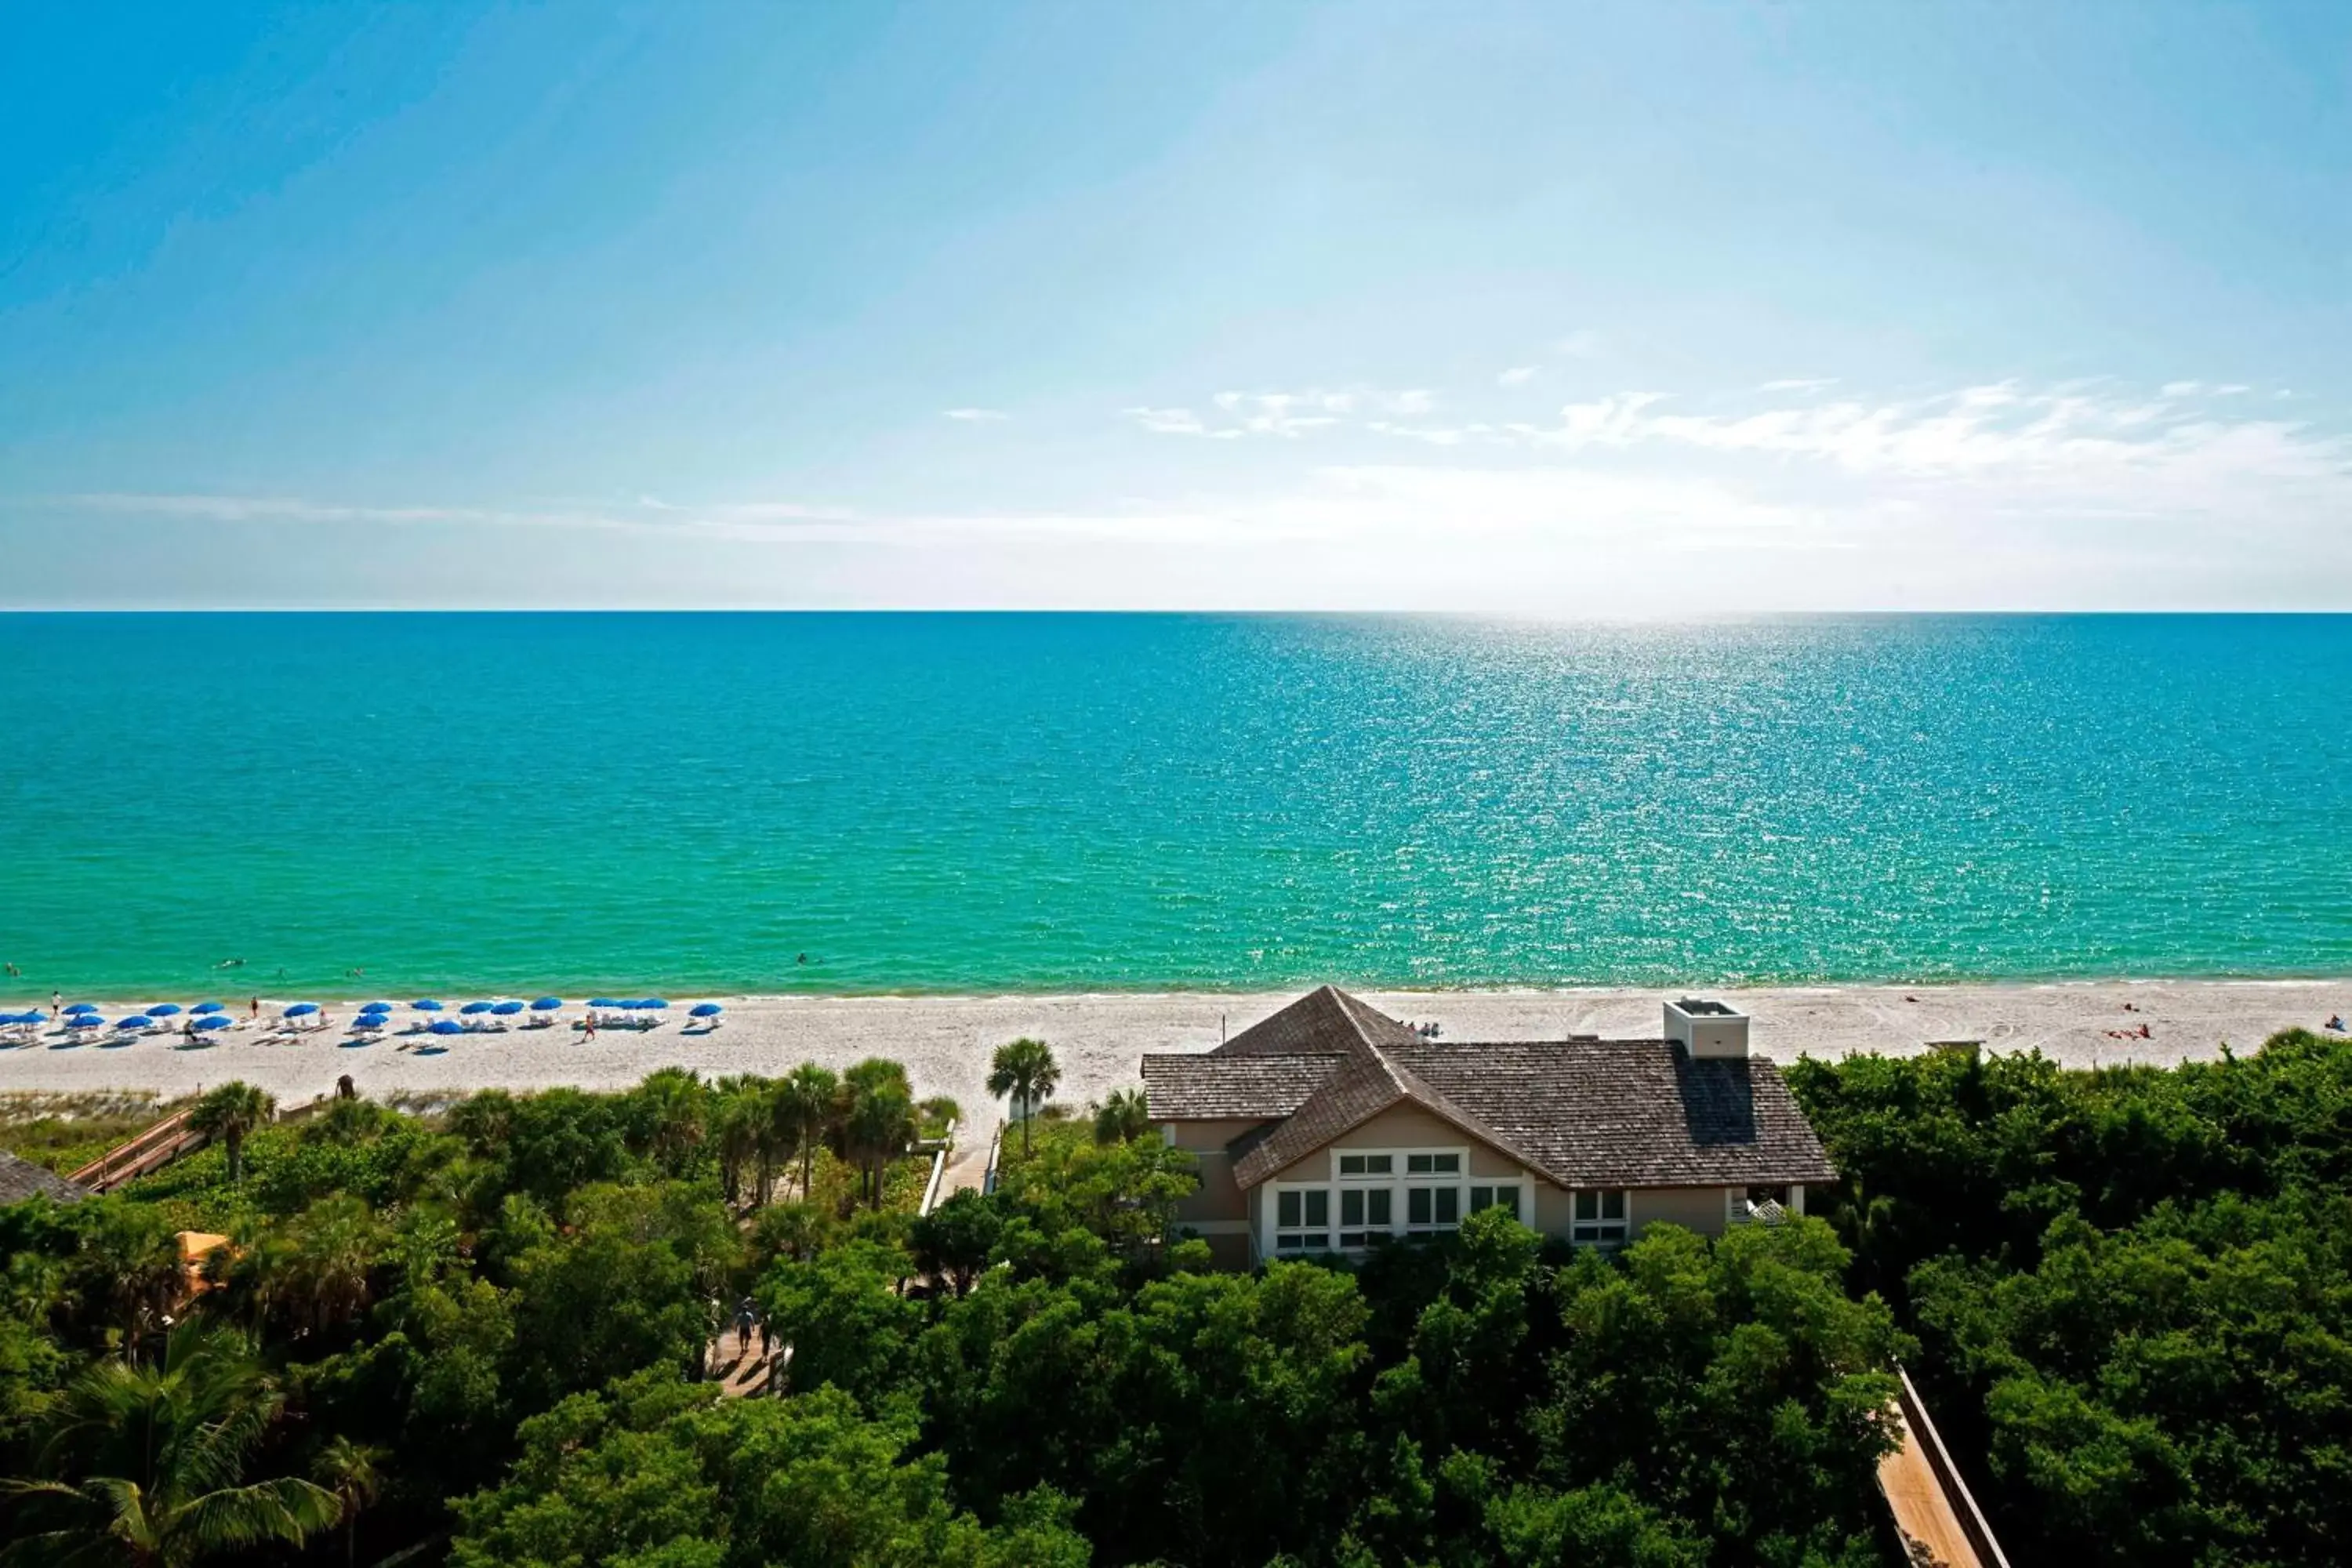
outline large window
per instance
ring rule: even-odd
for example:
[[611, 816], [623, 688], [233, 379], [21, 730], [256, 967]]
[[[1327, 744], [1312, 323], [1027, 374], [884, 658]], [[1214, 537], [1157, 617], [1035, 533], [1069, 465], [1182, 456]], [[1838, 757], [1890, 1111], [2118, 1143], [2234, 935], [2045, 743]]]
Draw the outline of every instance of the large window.
[[1377, 1238], [1408, 1233], [1428, 1233], [1457, 1226], [1469, 1211], [1496, 1205], [1524, 1218], [1525, 1191], [1520, 1182], [1497, 1183], [1490, 1176], [1475, 1187], [1466, 1185], [1471, 1152], [1466, 1149], [1330, 1150], [1328, 1187], [1286, 1187], [1276, 1190], [1270, 1250], [1295, 1254], [1331, 1247], [1354, 1250], [1370, 1247]]
[[1458, 1186], [1409, 1186], [1406, 1190], [1408, 1226], [1413, 1227], [1454, 1226], [1459, 1223], [1461, 1190]]
[[1519, 1190], [1516, 1184], [1484, 1185], [1473, 1185], [1469, 1190], [1469, 1212], [1475, 1214], [1489, 1207], [1498, 1207], [1505, 1210], [1515, 1219], [1521, 1218]]
[[1386, 1234], [1392, 1229], [1392, 1191], [1387, 1187], [1343, 1191], [1339, 1194], [1341, 1232], [1339, 1244], [1342, 1248], [1361, 1247], [1369, 1245], [1372, 1234]]
[[1580, 1191], [1575, 1194], [1570, 1240], [1580, 1245], [1621, 1246], [1627, 1236], [1627, 1194], [1622, 1190], [1611, 1191]]
[[1276, 1250], [1288, 1252], [1328, 1249], [1329, 1190], [1322, 1188], [1285, 1188], [1276, 1193]]

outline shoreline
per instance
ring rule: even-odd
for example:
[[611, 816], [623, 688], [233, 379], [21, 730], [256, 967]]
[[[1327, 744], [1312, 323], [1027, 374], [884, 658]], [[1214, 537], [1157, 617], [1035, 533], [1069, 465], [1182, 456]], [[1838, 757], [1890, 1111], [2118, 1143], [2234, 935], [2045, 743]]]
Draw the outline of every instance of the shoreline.
[[[662, 995], [676, 1006], [700, 1000], [752, 1004], [905, 1003], [910, 1005], [1066, 999], [1202, 1001], [1301, 994], [1328, 981], [1326, 976], [1285, 984], [985, 986], [773, 989], [674, 981], [538, 984], [520, 990], [501, 989], [500, 983], [468, 984], [442, 981], [387, 989], [343, 984], [301, 988], [276, 980], [264, 988], [170, 984], [137, 988], [110, 984], [94, 989], [62, 988], [67, 1002], [89, 1002], [113, 1016], [135, 1006], [167, 1001], [218, 1001], [235, 1007], [257, 994], [266, 1009], [302, 1000], [348, 1009], [376, 1000], [391, 1001], [404, 1010], [415, 996], [434, 995], [453, 1008], [464, 1000], [521, 999], [556, 993], [576, 1010], [586, 997]], [[1419, 985], [1332, 978], [1328, 982], [1360, 995], [1429, 999], [1598, 995], [1784, 994], [1894, 990], [1947, 993], [2154, 986], [2352, 986], [2352, 972], [2311, 972], [1905, 977], [1744, 981], [1680, 979], [1652, 984], [1568, 981]], [[0, 1013], [35, 1005], [46, 1012], [57, 984], [20, 977], [0, 981]]]
[[[1113, 992], [940, 995], [719, 995], [725, 1021], [712, 1032], [682, 1033], [684, 1006], [703, 995], [673, 994], [670, 1021], [646, 1033], [604, 1029], [590, 1043], [573, 1026], [581, 1008], [567, 1007], [562, 1027], [457, 1037], [435, 1051], [419, 1037], [392, 1035], [367, 1046], [345, 1044], [349, 1008], [335, 1007], [337, 1026], [288, 1042], [239, 1027], [217, 1044], [184, 1047], [175, 1036], [71, 1045], [50, 1036], [0, 1050], [0, 1089], [75, 1092], [152, 1089], [169, 1098], [239, 1078], [290, 1101], [327, 1092], [348, 1072], [362, 1094], [457, 1095], [485, 1088], [625, 1088], [661, 1067], [688, 1066], [708, 1076], [781, 1073], [807, 1059], [837, 1068], [873, 1055], [905, 1062], [919, 1095], [950, 1094], [975, 1121], [995, 1111], [983, 1085], [993, 1047], [1024, 1034], [1051, 1043], [1065, 1069], [1058, 1099], [1078, 1105], [1136, 1082], [1142, 1053], [1206, 1049], [1297, 996], [1297, 990]], [[1368, 1003], [1402, 1019], [1440, 1024], [1440, 1043], [1657, 1035], [1661, 1002], [1687, 993], [1716, 996], [1752, 1015], [1756, 1053], [1782, 1061], [1863, 1053], [1913, 1054], [1937, 1041], [1977, 1040], [1994, 1052], [2038, 1049], [2064, 1066], [2168, 1065], [2250, 1050], [2284, 1027], [2320, 1028], [2330, 1016], [2352, 1013], [2352, 976], [2317, 979], [2111, 980], [1736, 987], [1573, 987], [1481, 991], [1359, 991]], [[110, 1020], [124, 1010], [91, 997]]]

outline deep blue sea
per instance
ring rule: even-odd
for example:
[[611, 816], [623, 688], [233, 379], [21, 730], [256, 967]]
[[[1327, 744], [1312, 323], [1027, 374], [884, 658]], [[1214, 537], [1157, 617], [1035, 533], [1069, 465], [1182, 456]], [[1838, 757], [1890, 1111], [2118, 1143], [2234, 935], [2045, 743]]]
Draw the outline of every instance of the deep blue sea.
[[1465, 986], [2352, 973], [2352, 617], [1869, 617], [1653, 626], [1551, 626], [1423, 618], [1099, 615], [0, 615], [0, 958], [19, 967], [0, 1005], [66, 992], [625, 990], [990, 991], [1301, 985]]

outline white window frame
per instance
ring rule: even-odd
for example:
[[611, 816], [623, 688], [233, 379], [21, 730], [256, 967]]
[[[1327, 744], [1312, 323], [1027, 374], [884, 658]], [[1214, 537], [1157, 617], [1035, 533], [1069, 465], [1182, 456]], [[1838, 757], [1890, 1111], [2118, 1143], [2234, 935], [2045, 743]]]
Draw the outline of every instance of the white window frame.
[[[1307, 1181], [1268, 1184], [1265, 1232], [1268, 1244], [1261, 1249], [1267, 1257], [1301, 1257], [1331, 1250], [1332, 1224], [1338, 1206], [1334, 1191], [1328, 1183]], [[1287, 1228], [1280, 1224], [1281, 1199], [1285, 1194], [1300, 1193], [1301, 1225]], [[1307, 1194], [1320, 1194], [1325, 1197], [1326, 1223], [1318, 1228], [1304, 1222]], [[1301, 1237], [1299, 1245], [1284, 1246], [1284, 1237]]]
[[[1633, 1223], [1633, 1189], [1572, 1189], [1569, 1194], [1569, 1237], [1572, 1246], [1617, 1249], [1629, 1243]], [[1589, 1194], [1596, 1201], [1594, 1217], [1583, 1218], [1578, 1212], [1579, 1203]], [[1621, 1214], [1615, 1218], [1605, 1217], [1606, 1200], [1612, 1195], [1622, 1199]]]

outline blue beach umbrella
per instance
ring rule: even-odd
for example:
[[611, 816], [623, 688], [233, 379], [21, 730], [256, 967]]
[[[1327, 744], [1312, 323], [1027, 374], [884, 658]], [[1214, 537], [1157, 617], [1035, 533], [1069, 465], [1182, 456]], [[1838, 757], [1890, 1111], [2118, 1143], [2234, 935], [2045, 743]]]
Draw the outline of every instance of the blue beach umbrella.
[[378, 1017], [388, 1016], [393, 1010], [391, 1005], [384, 1003], [372, 1003], [360, 1009], [360, 1016], [374, 1016]]
[[438, 1019], [431, 1025], [428, 1031], [434, 1035], [447, 1036], [462, 1035], [465, 1031], [464, 1026], [451, 1019]]
[[542, 996], [530, 1004], [531, 1010], [543, 1012], [558, 1010], [564, 1005], [562, 999], [554, 996]]
[[226, 1009], [223, 1004], [213, 1001], [209, 1001], [194, 1005], [191, 1010], [195, 1016], [204, 1016], [226, 1013]]
[[231, 1027], [232, 1020], [225, 1015], [209, 1015], [197, 1021], [195, 1026], [197, 1029], [204, 1031], [212, 1031]]
[[595, 998], [585, 1004], [592, 1008], [609, 1009], [623, 1007], [625, 1004], [608, 998]]
[[489, 1009], [495, 1016], [510, 1016], [525, 1011], [525, 1004], [518, 1000], [499, 1001]]
[[667, 1000], [658, 998], [647, 998], [639, 1002], [636, 1005], [648, 1010], [658, 1010], [667, 1008], [669, 1005]]
[[67, 1016], [95, 1015], [100, 1011], [95, 1005], [88, 1003], [74, 1003], [64, 1007], [63, 1011]]
[[476, 1016], [489, 1012], [493, 1009], [493, 1004], [482, 999], [464, 1004], [458, 1010], [462, 1015]]
[[318, 1005], [307, 1002], [293, 1004], [284, 1010], [284, 1016], [289, 1017], [308, 1016], [318, 1013], [320, 1009]]
[[724, 1010], [719, 1003], [706, 1002], [695, 1005], [689, 1011], [689, 1016], [696, 1017], [718, 1017]]
[[423, 1012], [440, 1012], [444, 1005], [436, 1000], [425, 999], [412, 1002], [411, 1006], [413, 1010]]
[[145, 1009], [146, 1014], [152, 1017], [166, 1017], [179, 1015], [184, 1009], [178, 1005], [166, 1003], [152, 1005]]
[[152, 1017], [142, 1015], [123, 1018], [116, 1023], [115, 1028], [123, 1031], [136, 1031], [152, 1026], [154, 1021]]
[[68, 1016], [67, 1020], [68, 1026], [74, 1028], [92, 1028], [104, 1026], [106, 1021], [103, 1017], [93, 1012]]

